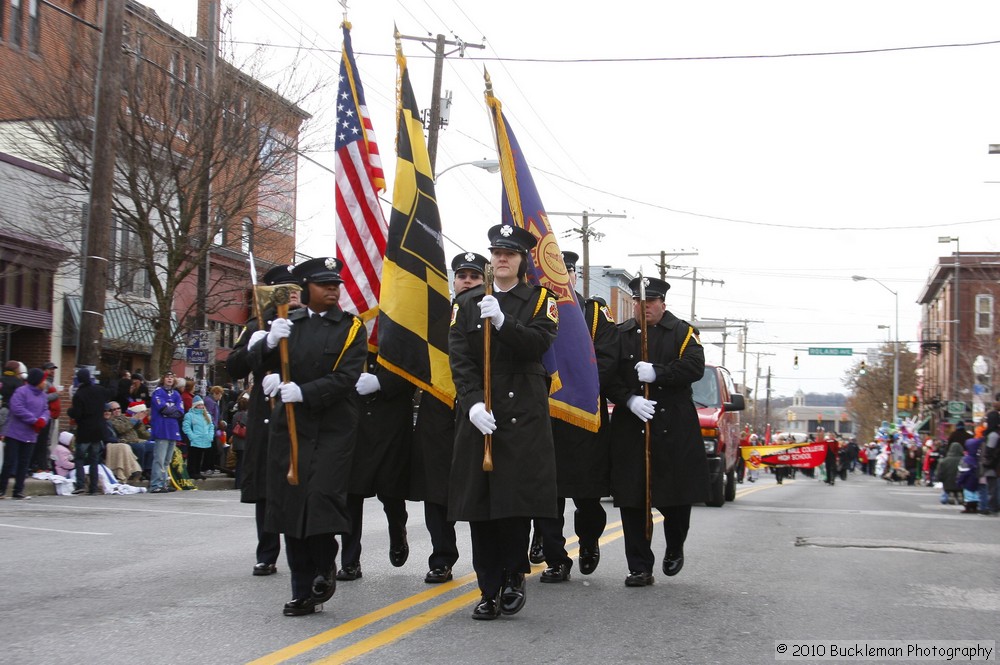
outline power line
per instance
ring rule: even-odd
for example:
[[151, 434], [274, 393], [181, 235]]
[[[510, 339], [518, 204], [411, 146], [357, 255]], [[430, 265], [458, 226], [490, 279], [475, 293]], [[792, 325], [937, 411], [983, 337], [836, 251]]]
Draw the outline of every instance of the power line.
[[[952, 48], [967, 48], [996, 45], [1000, 44], [1000, 39], [990, 41], [919, 45], [865, 49], [806, 52], [797, 52], [770, 54], [746, 54], [691, 56], [614, 57], [600, 58], [550, 58], [481, 56], [470, 58], [477, 61], [568, 64], [613, 63], [675, 62], [696, 61], [737, 60], [772, 59], [861, 55]], [[266, 46], [277, 48], [302, 48], [297, 46], [251, 42], [235, 42], [249, 45]], [[395, 57], [393, 54], [357, 51], [355, 55], [366, 55], [376, 57]]]

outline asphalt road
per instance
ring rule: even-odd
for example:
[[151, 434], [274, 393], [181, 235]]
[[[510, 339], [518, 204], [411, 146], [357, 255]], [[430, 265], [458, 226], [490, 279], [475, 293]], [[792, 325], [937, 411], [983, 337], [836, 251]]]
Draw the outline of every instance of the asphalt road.
[[[27, 502], [0, 501], [0, 663], [34, 664], [129, 663], [426, 663], [775, 663], [775, 640], [995, 639], [1000, 625], [1000, 518], [961, 515], [956, 507], [939, 505], [935, 489], [895, 485], [856, 474], [833, 487], [802, 477], [779, 486], [768, 475], [754, 485], [740, 485], [737, 501], [722, 508], [695, 507], [683, 573], [645, 588], [624, 588], [626, 570], [617, 511], [608, 502], [609, 524], [602, 543], [603, 558], [597, 572], [559, 584], [540, 584], [536, 573], [529, 579], [527, 605], [520, 614], [485, 623], [468, 618], [478, 594], [471, 568], [467, 526], [459, 525], [460, 558], [453, 583], [432, 586], [422, 582], [430, 549], [419, 504], [409, 503], [411, 555], [402, 569], [389, 565], [384, 515], [375, 499], [366, 503], [362, 580], [341, 584], [323, 612], [306, 617], [282, 617], [281, 607], [290, 597], [287, 568], [281, 558], [277, 576], [251, 577], [255, 542], [252, 506], [241, 504], [235, 491], [178, 492], [167, 495], [36, 497]], [[662, 529], [657, 526], [653, 551], [662, 556]]]

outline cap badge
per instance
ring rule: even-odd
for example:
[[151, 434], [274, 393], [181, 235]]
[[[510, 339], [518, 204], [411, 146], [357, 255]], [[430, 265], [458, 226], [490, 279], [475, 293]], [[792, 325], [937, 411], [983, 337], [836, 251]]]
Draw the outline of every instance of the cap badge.
[[505, 237], [510, 237], [513, 233], [513, 227], [509, 225], [503, 225], [500, 229], [500, 234]]
[[475, 253], [469, 252], [465, 254], [464, 259], [469, 262], [474, 261], [475, 257]]
[[642, 280], [643, 285], [644, 287], [648, 287], [650, 283], [649, 278], [644, 277]]
[[336, 265], [336, 259], [331, 257], [326, 259], [324, 263], [325, 267], [330, 270], [335, 269]]
[[288, 273], [292, 273], [293, 271], [293, 267], [292, 265], [288, 265], [287, 264], [286, 269], [288, 272]]

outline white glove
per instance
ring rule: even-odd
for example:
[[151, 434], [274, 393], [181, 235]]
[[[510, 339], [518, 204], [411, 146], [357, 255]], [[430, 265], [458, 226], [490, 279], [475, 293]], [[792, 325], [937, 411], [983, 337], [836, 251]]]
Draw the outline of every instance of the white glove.
[[289, 337], [293, 323], [290, 320], [279, 318], [272, 321], [270, 329], [267, 334], [266, 341], [268, 348], [273, 349], [277, 347], [280, 339]]
[[294, 382], [280, 384], [280, 391], [282, 402], [289, 403], [302, 402], [303, 398], [301, 388]]
[[262, 380], [261, 384], [265, 397], [274, 397], [278, 392], [281, 381], [280, 374], [267, 374]]
[[491, 318], [493, 326], [498, 330], [502, 327], [505, 317], [500, 307], [498, 300], [492, 295], [486, 295], [478, 304], [481, 310], [481, 318]]
[[653, 383], [655, 380], [655, 371], [654, 367], [651, 363], [640, 361], [635, 366], [635, 370], [637, 371], [638, 381], [645, 383]]
[[268, 336], [268, 332], [263, 330], [256, 330], [251, 336], [248, 342], [247, 347], [248, 350], [252, 349], [257, 343], [264, 339]]
[[359, 394], [363, 396], [371, 394], [380, 390], [380, 383], [378, 378], [376, 375], [368, 373], [362, 373], [359, 378], [356, 384], [356, 389]]
[[497, 428], [495, 419], [492, 413], [486, 410], [484, 402], [478, 402], [471, 407], [469, 414], [469, 418], [473, 425], [484, 435], [494, 432]]
[[648, 400], [640, 396], [631, 396], [627, 402], [627, 406], [638, 418], [644, 422], [648, 422], [654, 416], [656, 401]]

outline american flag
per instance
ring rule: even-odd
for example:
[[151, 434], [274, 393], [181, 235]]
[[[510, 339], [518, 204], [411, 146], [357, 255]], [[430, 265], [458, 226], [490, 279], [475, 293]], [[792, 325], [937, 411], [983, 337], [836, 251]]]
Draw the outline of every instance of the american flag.
[[375, 325], [378, 309], [383, 259], [386, 247], [387, 226], [377, 195], [386, 185], [378, 149], [351, 46], [350, 25], [346, 20], [343, 25], [343, 51], [339, 77], [335, 147], [337, 238], [337, 258], [343, 262], [340, 304], [345, 311], [357, 313], [369, 327], [369, 348], [374, 350], [377, 338]]

